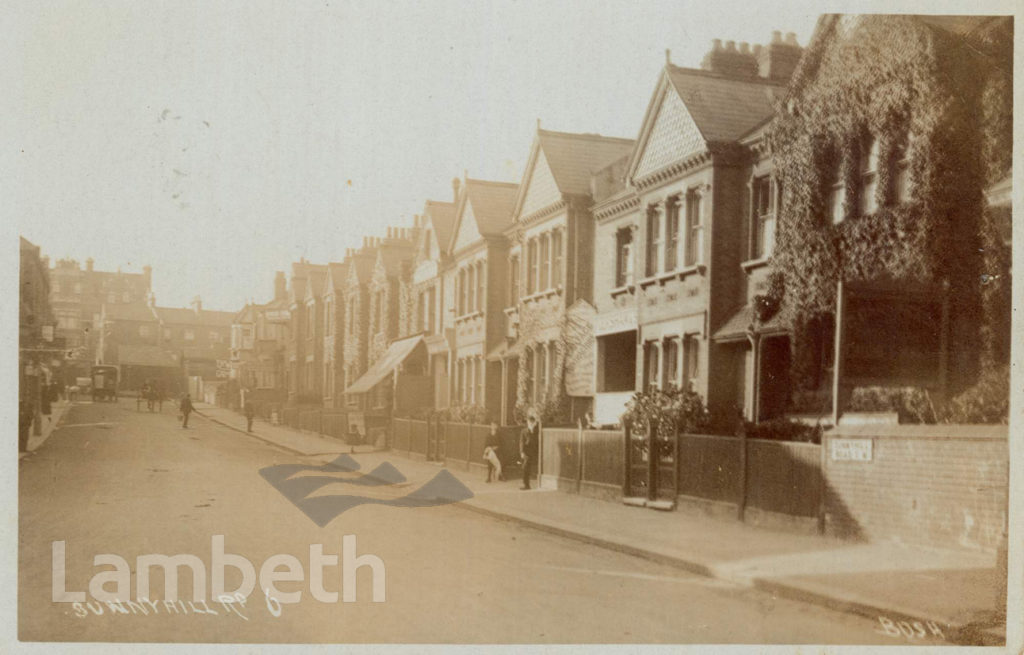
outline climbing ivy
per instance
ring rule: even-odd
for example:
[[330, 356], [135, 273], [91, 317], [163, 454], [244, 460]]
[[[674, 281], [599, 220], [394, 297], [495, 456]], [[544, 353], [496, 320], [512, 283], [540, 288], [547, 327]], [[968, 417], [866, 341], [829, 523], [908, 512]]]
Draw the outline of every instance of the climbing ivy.
[[[1001, 339], [989, 333], [1009, 330], [1009, 323], [993, 325], [1004, 320], [1009, 282], [1007, 253], [991, 238], [991, 221], [984, 209], [983, 189], [1008, 173], [1012, 127], [1012, 103], [1007, 50], [1013, 36], [996, 34], [983, 48], [909, 16], [864, 16], [854, 25], [831, 16], [821, 24], [822, 36], [811, 44], [791, 84], [789, 96], [769, 131], [769, 145], [784, 195], [780, 211], [769, 293], [760, 302], [769, 312], [777, 304], [791, 328], [794, 372], [799, 387], [801, 368], [812, 348], [809, 326], [834, 312], [837, 283], [840, 279], [936, 285], [947, 282], [960, 326], [980, 315], [987, 323], [973, 331], [959, 330], [960, 348], [968, 350], [984, 345], [989, 352]], [[879, 142], [875, 212], [859, 216], [861, 150], [870, 137]], [[910, 185], [910, 199], [896, 203], [896, 160], [901, 147], [905, 149]], [[834, 225], [828, 210], [829, 193], [837, 179], [845, 187], [845, 220]], [[979, 279], [998, 280], [982, 292]]]

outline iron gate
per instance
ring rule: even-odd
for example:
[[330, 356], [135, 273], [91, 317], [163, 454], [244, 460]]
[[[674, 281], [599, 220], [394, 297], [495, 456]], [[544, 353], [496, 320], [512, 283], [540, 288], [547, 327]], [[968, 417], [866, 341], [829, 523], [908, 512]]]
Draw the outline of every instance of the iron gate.
[[678, 438], [676, 429], [659, 430], [656, 422], [649, 422], [643, 431], [633, 431], [628, 424], [625, 429], [625, 457], [624, 502], [633, 505], [651, 507], [657, 509], [674, 509], [678, 492]]

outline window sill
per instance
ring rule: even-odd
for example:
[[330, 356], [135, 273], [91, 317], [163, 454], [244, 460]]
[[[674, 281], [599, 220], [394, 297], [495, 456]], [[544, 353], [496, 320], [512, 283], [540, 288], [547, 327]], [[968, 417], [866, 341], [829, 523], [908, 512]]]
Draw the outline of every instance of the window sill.
[[535, 301], [552, 296], [559, 295], [562, 293], [562, 287], [558, 286], [542, 291], [531, 294], [522, 298], [520, 302], [526, 303]]
[[703, 264], [694, 264], [686, 267], [644, 278], [638, 282], [639, 286], [643, 288], [657, 283], [663, 285], [670, 280], [678, 278], [682, 279], [694, 274], [704, 274], [707, 267]]
[[518, 306], [509, 306], [511, 307], [506, 307], [503, 311], [506, 315], [510, 317], [515, 314], [518, 313]]
[[762, 257], [751, 259], [741, 263], [740, 266], [744, 271], [749, 272], [758, 268], [765, 266], [771, 262], [771, 255], [767, 255]]
[[481, 311], [475, 311], [470, 313], [460, 316], [455, 319], [456, 324], [467, 322], [472, 319], [483, 316], [485, 312]]
[[620, 295], [629, 294], [634, 294], [635, 292], [636, 285], [632, 283], [624, 285], [614, 288], [610, 291], [610, 295], [614, 298]]

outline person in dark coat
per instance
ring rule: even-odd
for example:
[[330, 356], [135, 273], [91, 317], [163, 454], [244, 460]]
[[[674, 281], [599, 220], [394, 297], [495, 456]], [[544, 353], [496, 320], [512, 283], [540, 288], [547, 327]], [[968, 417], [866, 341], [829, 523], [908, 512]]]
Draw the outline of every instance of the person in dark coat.
[[244, 407], [244, 415], [246, 419], [247, 423], [247, 432], [252, 432], [252, 427], [255, 413], [254, 408], [252, 403], [247, 401]]
[[540, 427], [536, 413], [531, 409], [527, 416], [527, 426], [522, 429], [519, 441], [520, 457], [522, 464], [522, 490], [529, 490], [539, 451]]
[[182, 417], [182, 428], [188, 428], [188, 421], [190, 413], [194, 410], [189, 394], [186, 394], [182, 399], [180, 403], [180, 410]]

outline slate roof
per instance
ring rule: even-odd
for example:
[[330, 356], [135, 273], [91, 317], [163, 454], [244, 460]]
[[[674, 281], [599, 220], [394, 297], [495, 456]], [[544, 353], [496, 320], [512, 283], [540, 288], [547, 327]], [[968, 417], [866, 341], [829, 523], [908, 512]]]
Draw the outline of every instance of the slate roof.
[[157, 320], [148, 304], [141, 303], [117, 304], [105, 304], [104, 308], [105, 318], [108, 320], [119, 320], [143, 322], [149, 322]]
[[607, 166], [612, 162], [630, 153], [634, 145], [634, 140], [630, 139], [603, 136], [596, 134], [558, 132], [538, 129], [537, 134], [542, 150], [560, 191], [564, 194], [586, 195], [590, 193], [590, 178], [593, 173]]
[[432, 200], [427, 200], [425, 206], [425, 214], [429, 215], [438, 244], [442, 250], [446, 250], [451, 237], [454, 226], [456, 213], [456, 207], [454, 203], [444, 202]]
[[518, 190], [518, 184], [480, 180], [467, 178], [464, 185], [465, 193], [465, 200], [471, 204], [479, 233], [483, 236], [489, 236], [500, 235], [511, 223], [514, 206]]
[[[732, 341], [745, 340], [747, 329], [757, 323], [754, 308], [751, 304], [745, 304], [736, 311], [713, 335], [714, 341]], [[781, 312], [777, 312], [766, 321], [758, 324], [758, 331], [762, 334], [785, 334], [788, 330], [786, 324], [782, 321]]]
[[667, 63], [666, 72], [671, 83], [681, 98], [705, 140], [709, 142], [734, 142], [773, 115], [775, 102], [782, 99], [786, 85], [762, 78], [739, 79], [704, 70], [679, 67]]

